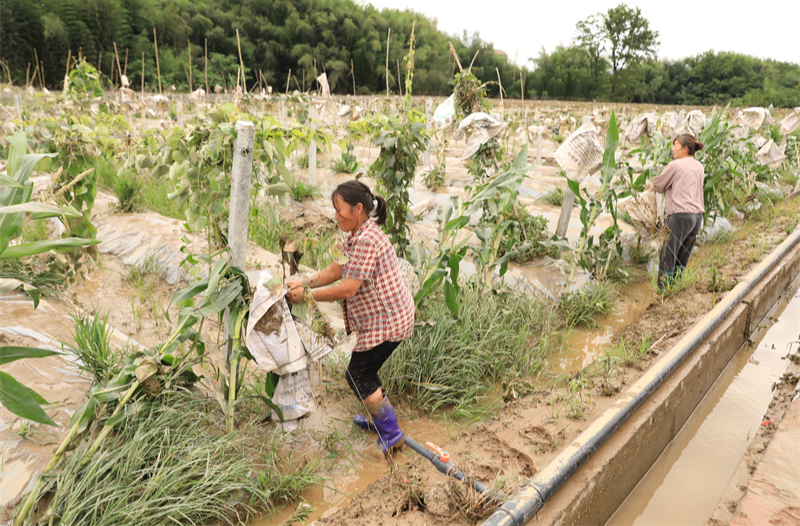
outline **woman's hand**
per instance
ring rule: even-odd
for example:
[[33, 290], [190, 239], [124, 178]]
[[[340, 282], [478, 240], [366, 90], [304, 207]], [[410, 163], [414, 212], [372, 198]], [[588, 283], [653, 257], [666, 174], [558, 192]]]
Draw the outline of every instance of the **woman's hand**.
[[302, 281], [291, 281], [284, 284], [289, 287], [289, 291], [286, 295], [286, 299], [291, 303], [300, 303], [303, 301], [304, 289]]

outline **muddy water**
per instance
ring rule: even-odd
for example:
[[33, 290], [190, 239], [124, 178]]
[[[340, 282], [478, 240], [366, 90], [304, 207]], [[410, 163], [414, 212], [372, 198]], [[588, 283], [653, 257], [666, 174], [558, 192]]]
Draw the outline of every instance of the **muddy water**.
[[781, 358], [788, 353], [788, 344], [797, 340], [800, 323], [800, 276], [769, 315], [777, 322], [763, 322], [768, 326], [754, 343], [741, 349], [721, 375], [675, 438], [607, 523], [607, 526], [628, 525], [702, 525], [712, 514], [723, 492], [758, 428], [772, 397], [771, 385], [786, 371], [787, 361]]
[[639, 318], [649, 306], [654, 294], [649, 284], [645, 282], [638, 282], [630, 285], [625, 288], [612, 311], [607, 317], [597, 320], [601, 325], [595, 329], [590, 329], [582, 327], [573, 331], [569, 337], [566, 345], [560, 356], [554, 356], [550, 357], [551, 370], [556, 373], [573, 374], [592, 363], [595, 358], [611, 347], [613, 339]]
[[[391, 466], [379, 451], [375, 442], [377, 435], [369, 433], [367, 447], [359, 451], [357, 455], [342, 462], [341, 466], [349, 467], [344, 474], [336, 473], [323, 483], [324, 487], [314, 487], [304, 492], [300, 497], [316, 509], [309, 516], [306, 523], [328, 516], [349, 503], [352, 498], [388, 472]], [[400, 424], [406, 435], [423, 444], [428, 441], [442, 444], [447, 441], [449, 435], [444, 426], [425, 417], [410, 421], [401, 419]], [[279, 525], [291, 517], [295, 511], [297, 504], [290, 504], [275, 513], [249, 523], [252, 526], [266, 526]], [[393, 453], [393, 461], [399, 465], [409, 462], [408, 456], [414, 454], [406, 445], [401, 451]]]

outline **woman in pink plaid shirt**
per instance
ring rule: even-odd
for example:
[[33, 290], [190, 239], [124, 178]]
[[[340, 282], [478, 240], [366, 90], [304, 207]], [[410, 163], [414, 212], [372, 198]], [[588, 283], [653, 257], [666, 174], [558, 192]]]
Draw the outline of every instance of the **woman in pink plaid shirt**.
[[[383, 390], [378, 371], [402, 340], [411, 337], [414, 321], [414, 300], [403, 280], [395, 250], [379, 226], [385, 223], [387, 213], [386, 200], [376, 195], [361, 181], [349, 181], [338, 186], [331, 195], [339, 228], [348, 234], [343, 248], [348, 260], [343, 266], [335, 261], [326, 268], [307, 279], [314, 301], [343, 301], [346, 332], [357, 331], [357, 340], [346, 375], [347, 382], [356, 395], [367, 406], [368, 416], [358, 415], [354, 417], [355, 425], [379, 433], [378, 446], [387, 455], [392, 448], [404, 444], [404, 434], [399, 428], [396, 414]], [[290, 289], [286, 299], [296, 304], [303, 300], [303, 284], [299, 280], [287, 283]], [[325, 287], [340, 280], [335, 286]]]

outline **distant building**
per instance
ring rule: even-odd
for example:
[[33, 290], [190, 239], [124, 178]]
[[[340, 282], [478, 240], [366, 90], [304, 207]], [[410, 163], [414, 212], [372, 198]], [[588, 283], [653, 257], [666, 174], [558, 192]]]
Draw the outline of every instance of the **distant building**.
[[498, 49], [495, 49], [493, 50], [495, 54], [504, 58], [505, 58], [507, 61], [508, 57], [507, 53], [503, 51]]

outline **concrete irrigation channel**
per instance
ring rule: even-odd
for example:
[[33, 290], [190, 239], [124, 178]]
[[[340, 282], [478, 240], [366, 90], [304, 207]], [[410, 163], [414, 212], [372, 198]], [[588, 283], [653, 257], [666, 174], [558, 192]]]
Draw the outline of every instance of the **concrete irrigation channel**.
[[[773, 309], [781, 299], [794, 295], [800, 277], [800, 227], [757, 266], [675, 345], [558, 456], [546, 466], [518, 493], [497, 510], [483, 525], [520, 525], [528, 523], [570, 525], [603, 524], [631, 524], [647, 505], [649, 496], [637, 505], [638, 512], [622, 509], [619, 516], [609, 520], [676, 438], [707, 396], [714, 396], [714, 385], [740, 352], [747, 352], [748, 344], [765, 337], [764, 330], [758, 332], [769, 316], [778, 314]], [[722, 495], [725, 479], [717, 494], [706, 492], [708, 516], [689, 518], [689, 523], [704, 524]], [[800, 322], [790, 309], [787, 319], [782, 319], [781, 327], [796, 334]], [[659, 524], [686, 523], [676, 515], [660, 515]], [[686, 506], [679, 496], [671, 495], [669, 508], [678, 509]], [[758, 387], [769, 392], [771, 380], [768, 374]]]

